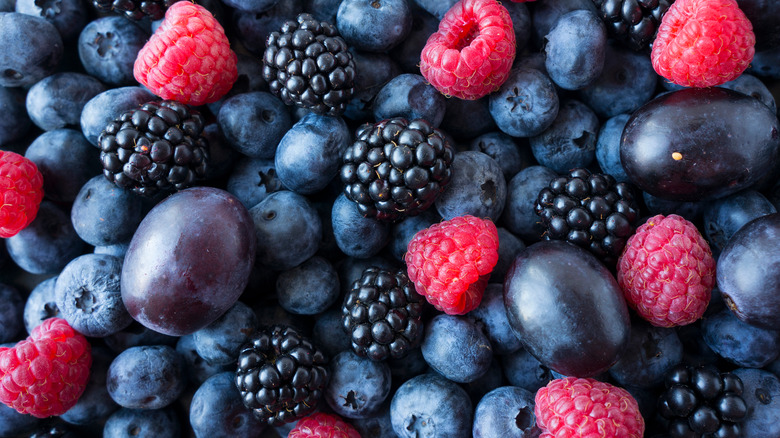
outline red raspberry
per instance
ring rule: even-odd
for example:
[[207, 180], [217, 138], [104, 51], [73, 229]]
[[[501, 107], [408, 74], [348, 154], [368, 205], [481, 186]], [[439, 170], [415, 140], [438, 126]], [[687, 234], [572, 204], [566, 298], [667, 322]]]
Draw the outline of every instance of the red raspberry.
[[288, 433], [288, 438], [362, 438], [355, 428], [344, 421], [337, 415], [318, 412], [306, 417], [300, 419], [292, 430]]
[[736, 78], [748, 67], [754, 56], [755, 38], [751, 24], [735, 0], [678, 0], [669, 7], [659, 26], [656, 38], [652, 46], [651, 58], [653, 67], [658, 74], [676, 84], [689, 87], [707, 87], [720, 85]]
[[468, 100], [478, 99], [498, 89], [506, 80], [516, 53], [515, 36], [511, 19], [507, 10], [495, 0], [461, 0], [448, 11], [440, 22], [438, 31], [429, 37], [421, 55], [420, 69], [422, 74], [437, 90], [446, 95]]
[[90, 345], [85, 337], [71, 328], [65, 320], [60, 318], [50, 318], [34, 328], [30, 336], [13, 347], [0, 347], [0, 401], [19, 412], [41, 418], [63, 414], [75, 404], [85, 389], [89, 375], [91, 363], [91, 350]]
[[169, 8], [161, 25], [139, 52], [134, 65], [134, 77], [151, 91], [162, 98], [196, 106], [217, 101], [227, 93], [237, 79], [237, 56], [231, 49], [223, 28], [208, 10], [197, 4], [187, 1], [180, 1]]
[[466, 215], [435, 224], [416, 233], [408, 245], [405, 259], [409, 279], [413, 282], [418, 293], [424, 296], [437, 309], [451, 315], [465, 314], [478, 306], [481, 300], [490, 275], [498, 260], [498, 235], [496, 226], [489, 220]]
[[43, 178], [36, 165], [30, 160], [14, 152], [0, 150], [0, 238], [12, 237], [31, 223], [37, 215], [38, 209], [44, 195], [43, 188]]
[[577, 438], [581, 437], [618, 438], [643, 438], [645, 425], [636, 400], [624, 389], [590, 378], [567, 377], [553, 380], [536, 392], [534, 413], [535, 413], [537, 425], [543, 431], [540, 438]]
[[629, 305], [637, 311], [640, 316], [656, 326], [669, 327], [692, 323], [702, 316], [708, 304], [715, 281], [715, 262], [709, 246], [693, 224], [680, 216], [672, 214], [666, 217], [659, 215], [650, 218], [630, 237], [618, 262], [617, 279]]

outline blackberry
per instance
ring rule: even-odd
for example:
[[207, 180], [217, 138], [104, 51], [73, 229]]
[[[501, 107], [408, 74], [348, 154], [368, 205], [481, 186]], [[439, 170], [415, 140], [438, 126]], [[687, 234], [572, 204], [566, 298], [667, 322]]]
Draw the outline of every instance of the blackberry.
[[390, 358], [395, 359], [406, 356], [411, 349], [419, 344], [422, 334], [421, 316], [425, 299], [416, 292], [414, 285], [409, 280], [404, 270], [392, 271], [376, 267], [369, 267], [363, 271], [361, 278], [353, 282], [351, 289], [345, 297], [342, 307], [342, 319], [343, 327], [351, 336], [352, 349], [357, 355], [379, 361]]
[[639, 208], [630, 185], [626, 183], [616, 183], [614, 178], [608, 174], [592, 173], [585, 169], [573, 169], [569, 175], [554, 178], [549, 185], [541, 190], [535, 203], [535, 213], [540, 216], [542, 224], [546, 229], [542, 237], [548, 240], [564, 240], [589, 250], [606, 263], [613, 265], [622, 252], [628, 238], [633, 234], [639, 215]]
[[113, 11], [123, 15], [131, 20], [138, 21], [146, 17], [153, 21], [161, 19], [164, 17], [166, 10], [178, 0], [93, 0], [93, 4], [98, 10], [105, 11]]
[[281, 325], [275, 325], [254, 333], [248, 342], [242, 347], [239, 355], [235, 381], [245, 405], [254, 411], [256, 417], [274, 427], [295, 421], [315, 411], [328, 383], [329, 377], [326, 358], [322, 351], [309, 340], [293, 328]]
[[271, 32], [266, 41], [266, 49], [263, 56], [263, 76], [269, 86], [269, 90], [276, 95], [287, 105], [297, 105], [323, 114], [336, 115], [343, 113], [355, 90], [356, 65], [344, 39], [340, 36], [336, 27], [329, 22], [316, 20], [311, 14], [302, 13], [294, 20], [286, 21], [281, 27], [281, 32], [277, 31]]
[[702, 366], [696, 367], [680, 364], [671, 369], [665, 380], [666, 389], [659, 398], [659, 412], [663, 418], [669, 420], [668, 431], [670, 438], [694, 438], [705, 437], [734, 438], [741, 437], [740, 424], [747, 416], [747, 405], [742, 397], [743, 385], [739, 377], [731, 373], [721, 373], [716, 369]]
[[452, 173], [451, 166], [454, 156], [454, 151], [442, 132], [423, 119], [408, 120], [397, 116], [374, 124], [365, 123], [356, 130], [356, 141], [344, 151], [340, 175], [346, 197], [357, 203], [359, 211], [363, 216], [391, 222], [420, 214], [431, 206], [450, 182]]
[[610, 36], [637, 51], [648, 48], [654, 39], [662, 18], [674, 0], [593, 0], [598, 9], [601, 17], [605, 23]]
[[153, 195], [161, 191], [174, 191], [189, 187], [197, 179], [206, 176], [208, 155], [208, 142], [201, 134], [204, 127], [204, 120], [200, 113], [179, 102], [168, 100], [145, 103], [140, 108], [127, 111], [111, 122], [99, 136], [98, 143], [101, 150], [100, 156], [106, 178], [120, 187], [125, 188], [142, 195]]

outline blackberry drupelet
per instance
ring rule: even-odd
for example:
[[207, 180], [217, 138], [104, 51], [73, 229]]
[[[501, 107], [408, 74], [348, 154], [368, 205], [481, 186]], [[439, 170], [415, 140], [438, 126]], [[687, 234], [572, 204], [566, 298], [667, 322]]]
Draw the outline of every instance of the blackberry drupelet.
[[379, 361], [390, 358], [395, 359], [406, 356], [411, 349], [418, 345], [422, 337], [422, 327], [421, 316], [425, 299], [416, 292], [414, 285], [409, 280], [404, 270], [392, 271], [373, 266], [365, 269], [360, 279], [354, 281], [350, 290], [345, 297], [342, 307], [342, 321], [344, 330], [350, 334], [352, 349], [357, 355]]
[[316, 20], [311, 14], [301, 13], [295, 21], [289, 20], [283, 24], [280, 31], [271, 32], [266, 41], [266, 49], [263, 56], [263, 76], [269, 86], [269, 90], [276, 95], [287, 105], [296, 105], [322, 114], [341, 115], [355, 92], [354, 82], [356, 74], [356, 65], [344, 39], [340, 36], [336, 27], [329, 22]]
[[158, 20], [163, 18], [167, 9], [178, 0], [93, 0], [93, 4], [98, 10], [105, 11], [113, 11], [123, 15], [129, 19], [137, 21], [147, 17], [151, 20]]
[[564, 240], [589, 250], [606, 263], [614, 266], [628, 239], [634, 231], [639, 217], [639, 208], [630, 185], [626, 183], [616, 183], [614, 178], [608, 174], [594, 173], [582, 168], [572, 170], [569, 175], [554, 178], [549, 185], [540, 191], [535, 204], [535, 210], [546, 230], [542, 237], [548, 240]]
[[355, 142], [344, 151], [340, 175], [346, 197], [358, 204], [358, 209], [363, 216], [390, 222], [417, 215], [428, 209], [445, 189], [451, 180], [454, 151], [442, 132], [423, 119], [408, 120], [400, 117], [396, 117], [373, 124], [367, 122], [357, 129]]
[[98, 144], [101, 150], [100, 156], [106, 178], [120, 187], [129, 189], [138, 194], [151, 196], [161, 191], [175, 191], [191, 186], [196, 179], [204, 177], [207, 171], [208, 143], [205, 137], [201, 136], [205, 123], [200, 113], [179, 102], [169, 100], [149, 102], [136, 109], [127, 111], [108, 125], [98, 138]]
[[636, 51], [647, 49], [652, 42], [662, 18], [674, 0], [593, 0], [606, 26], [609, 35]]
[[293, 328], [280, 325], [274, 325], [253, 334], [250, 341], [242, 347], [239, 355], [235, 381], [245, 405], [253, 411], [257, 417], [272, 426], [278, 426], [295, 421], [315, 411], [328, 383], [329, 377], [326, 358], [323, 352], [310, 341]]
[[665, 380], [666, 389], [659, 398], [658, 410], [662, 417], [668, 420], [668, 433], [671, 438], [694, 438], [705, 437], [734, 438], [741, 437], [740, 424], [747, 415], [747, 405], [742, 397], [743, 385], [739, 377], [731, 373], [721, 373], [716, 369], [702, 366], [696, 367], [680, 364], [671, 369]]

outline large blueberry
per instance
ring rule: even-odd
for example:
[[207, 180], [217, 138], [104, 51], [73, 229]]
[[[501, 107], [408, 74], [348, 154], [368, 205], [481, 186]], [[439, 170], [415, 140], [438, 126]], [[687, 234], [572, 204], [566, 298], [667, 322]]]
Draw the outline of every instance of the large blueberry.
[[431, 123], [434, 127], [438, 127], [443, 120], [446, 109], [446, 101], [444, 96], [439, 92], [419, 74], [406, 73], [394, 77], [383, 86], [376, 95], [373, 105], [374, 118], [378, 121], [394, 117], [403, 117], [409, 120], [421, 118]]
[[467, 314], [467, 317], [475, 321], [478, 327], [482, 328], [489, 340], [495, 354], [504, 355], [509, 354], [522, 348], [522, 345], [515, 335], [508, 322], [503, 301], [503, 285], [499, 283], [490, 283], [486, 288], [479, 306]]
[[627, 182], [628, 178], [620, 160], [620, 143], [623, 130], [630, 117], [630, 114], [620, 114], [610, 118], [601, 125], [598, 135], [595, 153], [596, 159], [600, 167], [603, 172], [612, 176], [618, 182]]
[[497, 221], [505, 207], [507, 192], [506, 182], [501, 168], [497, 162], [487, 154], [476, 151], [463, 151], [455, 154], [452, 166], [452, 178], [448, 187], [435, 202], [435, 206], [441, 217], [447, 220], [460, 216], [468, 214], [478, 217], [491, 219]]
[[106, 89], [104, 85], [94, 77], [80, 73], [72, 72], [63, 72], [46, 77], [31, 87], [26, 97], [26, 109], [32, 121], [40, 128], [47, 131], [60, 128], [71, 127], [78, 127], [82, 110], [85, 104], [92, 98]]
[[335, 269], [327, 259], [319, 256], [313, 256], [297, 266], [279, 273], [276, 284], [276, 294], [280, 305], [288, 311], [294, 314], [302, 314], [315, 315], [323, 312], [338, 300], [340, 289], [338, 275]]
[[84, 136], [93, 146], [98, 147], [97, 138], [109, 123], [126, 111], [137, 108], [141, 104], [158, 99], [145, 88], [138, 86], [125, 87], [108, 89], [92, 98], [85, 104], [81, 113], [80, 124]]
[[278, 1], [275, 6], [265, 11], [258, 13], [244, 12], [237, 9], [233, 11], [231, 23], [238, 39], [249, 52], [261, 57], [265, 50], [265, 42], [271, 31], [278, 31], [284, 22], [293, 18], [301, 11], [303, 4], [303, 0], [286, 0], [284, 1]]
[[71, 219], [75, 230], [84, 241], [94, 246], [105, 246], [129, 241], [143, 218], [142, 200], [130, 191], [120, 188], [108, 180], [102, 175], [98, 175], [89, 180], [81, 189], [73, 204], [71, 211]]
[[283, 189], [284, 187], [279, 179], [273, 159], [244, 159], [237, 162], [229, 176], [226, 187], [227, 191], [237, 197], [248, 210], [257, 204], [270, 194]]
[[388, 225], [372, 218], [364, 218], [358, 210], [357, 205], [342, 193], [336, 199], [333, 205], [331, 216], [334, 234], [339, 249], [347, 255], [358, 258], [367, 258], [378, 254], [389, 240], [389, 229]]
[[529, 438], [538, 436], [540, 431], [536, 424], [536, 418], [534, 414], [534, 394], [523, 388], [511, 386], [505, 386], [494, 389], [487, 394], [478, 402], [474, 416], [475, 420], [472, 429], [474, 438]]
[[421, 347], [424, 358], [431, 367], [448, 379], [456, 382], [465, 383], [475, 380], [488, 371], [493, 355], [493, 350], [489, 340], [477, 327], [472, 320], [462, 316], [441, 314], [434, 317], [425, 327], [425, 332]]
[[500, 130], [509, 135], [517, 137], [527, 137], [539, 134], [552, 124], [559, 112], [559, 98], [554, 84], [547, 74], [537, 69], [521, 67], [512, 70], [507, 79], [497, 91], [489, 96], [489, 111]]
[[63, 57], [64, 47], [62, 39], [55, 26], [43, 18], [15, 12], [1, 12], [0, 17], [0, 45], [3, 49], [0, 53], [0, 86], [7, 87], [20, 87], [32, 85], [55, 71]]
[[0, 283], [0, 343], [12, 342], [19, 339], [18, 335], [21, 333], [24, 326], [24, 320], [23, 315], [25, 302], [17, 289], [9, 285]]
[[0, 403], [0, 436], [7, 437], [12, 437], [29, 435], [35, 429], [43, 425], [45, 420], [34, 417], [32, 415], [22, 414], [16, 411], [15, 409]]
[[406, 0], [343, 0], [339, 6], [336, 17], [336, 25], [340, 33], [347, 43], [357, 49], [372, 52], [384, 52], [394, 47], [406, 38], [411, 29], [412, 19], [412, 12]]
[[683, 345], [675, 329], [656, 327], [638, 319], [632, 323], [630, 339], [618, 362], [609, 370], [610, 374], [620, 386], [651, 389], [655, 386], [663, 382], [664, 377], [671, 368], [683, 360]]
[[562, 15], [545, 37], [544, 51], [546, 55], [545, 65], [550, 78], [559, 86], [564, 89], [573, 90], [581, 89], [595, 82], [603, 71], [606, 56], [607, 36], [605, 25], [597, 14], [588, 10], [576, 10]]
[[501, 357], [504, 374], [507, 380], [511, 385], [523, 388], [534, 393], [540, 388], [546, 385], [553, 379], [553, 372], [525, 349], [522, 348], [514, 352]]
[[543, 46], [543, 39], [557, 23], [560, 17], [569, 12], [582, 9], [596, 13], [597, 9], [591, 0], [547, 0], [532, 6], [535, 6], [532, 16], [532, 33], [533, 41], [539, 46]]
[[549, 185], [550, 181], [557, 176], [556, 172], [544, 166], [537, 165], [525, 168], [516, 174], [508, 183], [506, 205], [500, 223], [510, 231], [519, 236], [528, 244], [540, 240], [544, 231], [538, 216], [534, 211], [534, 205], [540, 191]]
[[172, 408], [158, 409], [130, 409], [124, 408], [117, 411], [109, 417], [104, 426], [103, 432], [103, 436], [107, 437], [122, 438], [179, 438], [181, 435], [181, 425], [175, 412]]
[[358, 356], [350, 350], [342, 352], [333, 358], [329, 365], [331, 371], [329, 384], [324, 393], [325, 400], [334, 412], [346, 418], [368, 418], [378, 413], [391, 391], [391, 374], [389, 366], [384, 362], [378, 362]]
[[193, 395], [189, 410], [190, 424], [196, 437], [216, 437], [253, 438], [260, 436], [267, 425], [255, 417], [252, 411], [245, 406], [235, 383], [235, 372], [222, 372], [211, 377], [202, 384]]
[[120, 16], [108, 16], [91, 21], [81, 32], [78, 42], [78, 54], [84, 69], [91, 75], [110, 85], [129, 85], [135, 83], [133, 72], [133, 67], [139, 51], [144, 45], [149, 36], [143, 29], [130, 20]]
[[218, 122], [226, 140], [231, 146], [243, 154], [253, 158], [269, 159], [274, 157], [278, 143], [292, 125], [292, 121], [285, 105], [277, 97], [267, 92], [257, 91], [236, 95], [226, 100], [219, 109]]
[[557, 116], [553, 123], [539, 135], [531, 137], [529, 141], [533, 155], [540, 164], [549, 168], [560, 174], [568, 173], [571, 169], [588, 167], [595, 160], [596, 143], [600, 124], [597, 116], [589, 107], [578, 100], [570, 99], [562, 102]]
[[422, 436], [457, 438], [467, 438], [471, 436], [472, 418], [472, 404], [466, 391], [457, 384], [433, 373], [428, 373], [411, 378], [402, 384], [395, 393], [391, 402], [391, 418], [393, 429], [400, 438], [414, 438]]
[[751, 368], [762, 368], [777, 358], [780, 351], [780, 332], [750, 325], [741, 321], [727, 308], [719, 312], [704, 319], [702, 323], [702, 332], [704, 340], [710, 348], [722, 357], [739, 366]]
[[219, 318], [210, 324], [192, 334], [196, 351], [204, 360], [213, 365], [224, 365], [236, 362], [242, 345], [247, 342], [259, 325], [258, 318], [252, 309], [238, 300], [232, 307]]
[[68, 423], [76, 425], [89, 425], [105, 421], [113, 413], [120, 407], [111, 399], [106, 385], [108, 369], [115, 356], [107, 347], [100, 345], [94, 345], [91, 350], [92, 362], [86, 388], [75, 405], [60, 417]]
[[142, 346], [129, 348], [118, 355], [112, 362], [108, 370], [107, 381], [108, 392], [113, 400], [122, 407], [134, 409], [160, 409], [173, 403], [181, 394], [186, 386], [183, 374], [183, 361], [179, 355], [171, 346]]
[[55, 292], [56, 276], [42, 281], [32, 290], [25, 303], [23, 314], [25, 327], [28, 334], [45, 320], [54, 317], [60, 317], [60, 313], [55, 298]]
[[762, 194], [754, 190], [745, 190], [705, 204], [703, 209], [704, 233], [714, 252], [720, 252], [735, 233], [743, 226], [752, 220], [765, 215], [778, 212], [775, 206]]

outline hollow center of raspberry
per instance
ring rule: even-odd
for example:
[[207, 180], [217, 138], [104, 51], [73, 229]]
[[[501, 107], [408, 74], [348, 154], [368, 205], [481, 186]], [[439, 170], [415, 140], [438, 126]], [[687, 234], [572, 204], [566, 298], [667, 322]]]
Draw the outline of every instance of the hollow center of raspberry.
[[479, 29], [477, 23], [470, 23], [465, 26], [461, 31], [453, 43], [453, 48], [460, 51], [464, 48], [469, 46], [472, 42], [479, 34]]
[[74, 296], [75, 302], [76, 307], [80, 310], [86, 313], [92, 313], [96, 301], [94, 295], [88, 290], [83, 288], [75, 292]]

